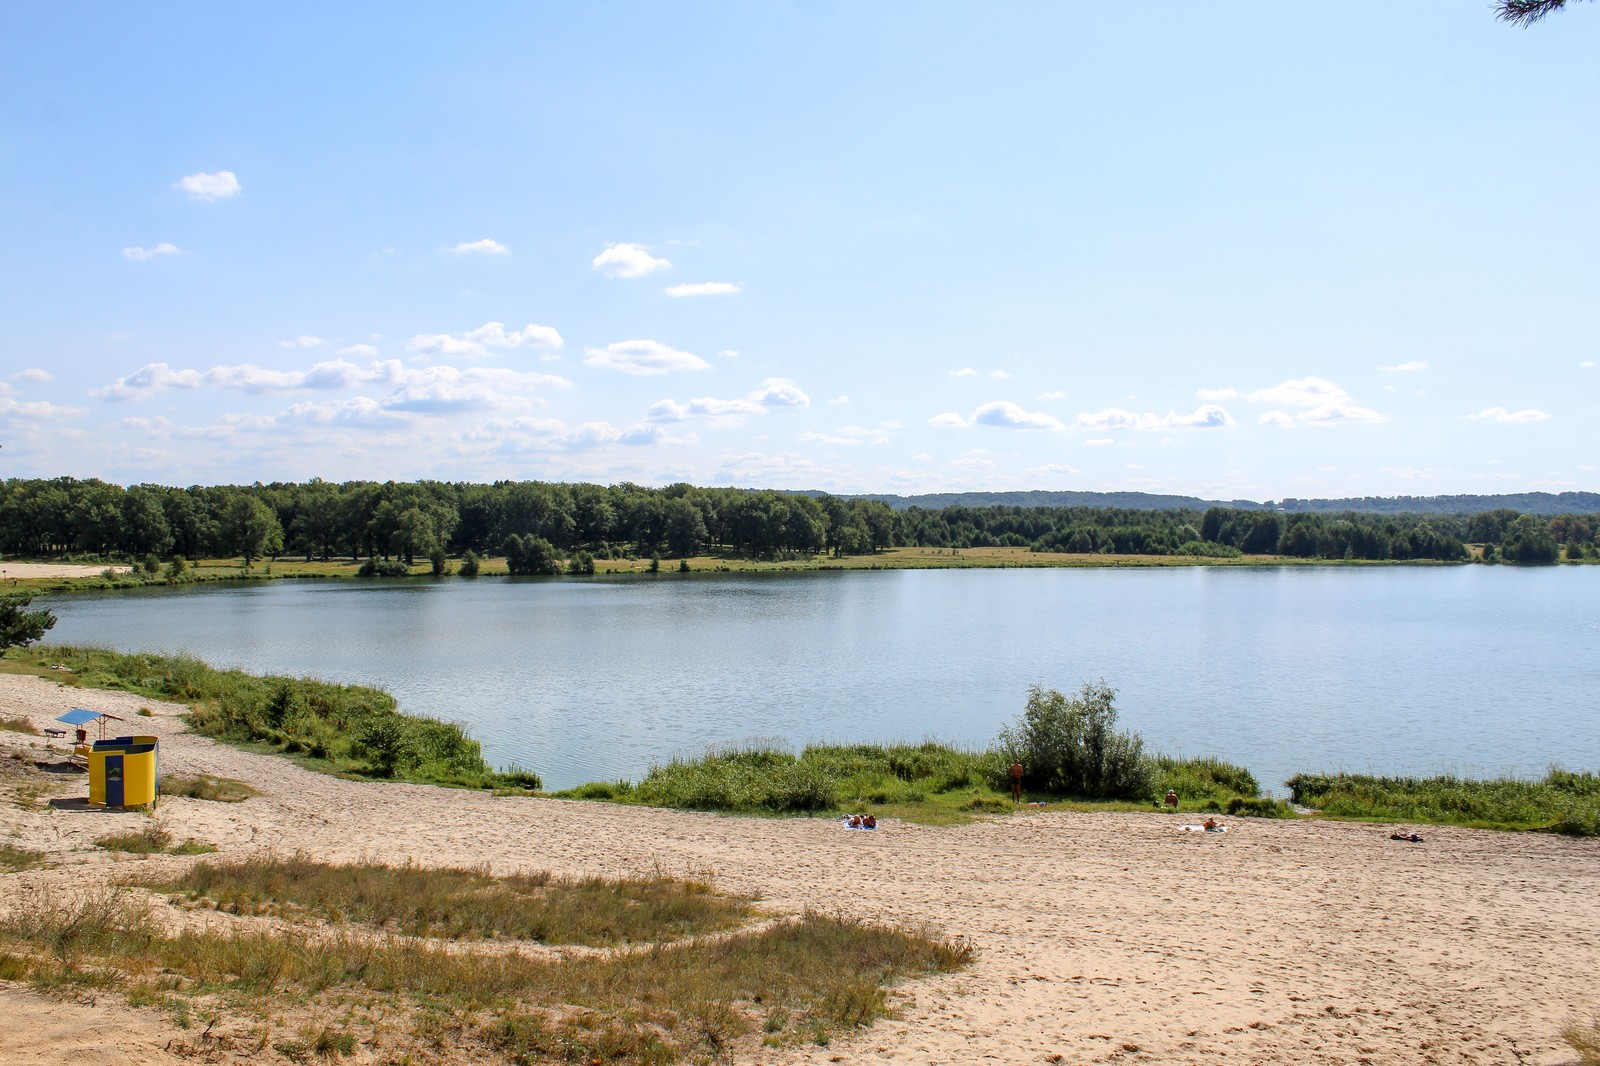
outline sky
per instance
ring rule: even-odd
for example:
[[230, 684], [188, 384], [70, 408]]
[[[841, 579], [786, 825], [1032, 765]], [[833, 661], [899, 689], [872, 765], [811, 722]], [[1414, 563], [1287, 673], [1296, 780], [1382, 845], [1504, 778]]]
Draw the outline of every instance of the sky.
[[1600, 5], [1576, 4], [1525, 30], [1496, 21], [1488, 4], [1441, 0], [1260, 5], [747, 1], [664, 4], [0, 4], [0, 475], [186, 485], [313, 479], [624, 481], [905, 494], [979, 490], [1134, 490], [1250, 500], [1600, 489], [1600, 120]]

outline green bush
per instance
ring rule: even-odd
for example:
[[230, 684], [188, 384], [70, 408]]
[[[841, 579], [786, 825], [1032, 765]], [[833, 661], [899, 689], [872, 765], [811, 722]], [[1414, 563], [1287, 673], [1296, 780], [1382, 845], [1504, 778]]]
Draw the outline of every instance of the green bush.
[[461, 577], [475, 577], [479, 576], [482, 561], [476, 552], [468, 549], [463, 556], [458, 572]]
[[[1151, 793], [1154, 778], [1151, 763], [1144, 757], [1142, 741], [1135, 733], [1115, 731], [1114, 691], [1102, 681], [1085, 683], [1078, 694], [1071, 698], [1033, 684], [1022, 718], [1000, 732], [999, 746], [1007, 762], [1020, 761], [1025, 769], [1024, 785], [1031, 790], [1094, 799], [1142, 799]], [[995, 787], [1009, 787], [1009, 781], [995, 781]]]

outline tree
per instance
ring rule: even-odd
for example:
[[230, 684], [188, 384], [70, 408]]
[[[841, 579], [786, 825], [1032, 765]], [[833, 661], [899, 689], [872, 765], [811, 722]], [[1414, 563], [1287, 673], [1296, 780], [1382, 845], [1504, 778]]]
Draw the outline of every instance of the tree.
[[1568, 0], [1498, 0], [1496, 7], [1496, 18], [1526, 28], [1550, 14], [1565, 7]]
[[255, 496], [240, 492], [229, 504], [220, 522], [219, 536], [226, 550], [243, 558], [246, 568], [255, 559], [265, 554], [275, 554], [282, 549], [282, 530], [276, 515], [272, 509]]
[[55, 617], [49, 610], [25, 611], [31, 602], [31, 595], [19, 594], [15, 595], [0, 596], [0, 651], [13, 646], [24, 647], [40, 639], [57, 622]]
[[1085, 683], [1077, 695], [1069, 698], [1058, 691], [1032, 685], [1022, 719], [1001, 731], [999, 743], [1007, 764], [1019, 760], [1025, 768], [1025, 783], [1032, 789], [1080, 797], [1136, 799], [1148, 793], [1152, 782], [1151, 768], [1142, 751], [1142, 740], [1136, 734], [1115, 732], [1114, 691], [1102, 681]]

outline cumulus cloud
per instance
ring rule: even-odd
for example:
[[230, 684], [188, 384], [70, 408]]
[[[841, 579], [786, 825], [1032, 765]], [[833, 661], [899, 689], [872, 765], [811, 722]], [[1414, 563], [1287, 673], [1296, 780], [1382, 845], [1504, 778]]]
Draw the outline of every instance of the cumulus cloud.
[[1263, 413], [1258, 419], [1258, 424], [1282, 428], [1294, 426], [1294, 419], [1292, 415], [1279, 410]]
[[131, 374], [116, 379], [115, 383], [102, 388], [90, 390], [89, 396], [119, 401], [136, 399], [164, 389], [194, 389], [202, 384], [203, 376], [197, 370], [176, 370], [164, 362], [148, 363]]
[[1061, 422], [1050, 415], [1039, 412], [1029, 412], [1011, 401], [993, 401], [980, 406], [973, 412], [970, 421], [974, 424], [1010, 429], [1033, 429], [1060, 430], [1066, 428]]
[[1596, 360], [1586, 360], [1580, 363], [1579, 367], [1583, 369], [1592, 369], [1596, 367]]
[[1392, 366], [1383, 366], [1378, 369], [1384, 373], [1406, 373], [1426, 371], [1430, 365], [1425, 361], [1415, 360]]
[[220, 171], [215, 173], [198, 173], [181, 178], [177, 185], [189, 194], [192, 199], [208, 202], [232, 197], [241, 191], [241, 186], [233, 171]]
[[638, 339], [612, 343], [603, 348], [586, 348], [583, 363], [587, 365], [638, 375], [663, 374], [678, 371], [710, 370], [710, 364], [693, 354], [675, 349], [653, 340]]
[[1116, 408], [1105, 409], [1099, 412], [1078, 414], [1075, 424], [1077, 428], [1090, 431], [1127, 430], [1144, 432], [1183, 429], [1206, 429], [1230, 427], [1236, 424], [1230, 414], [1220, 406], [1209, 404], [1200, 407], [1190, 414], [1169, 413], [1163, 417], [1152, 413], [1138, 413]]
[[1487, 421], [1499, 424], [1530, 424], [1548, 420], [1552, 417], [1549, 413], [1535, 409], [1525, 409], [1513, 412], [1498, 406], [1483, 409], [1475, 414], [1464, 416], [1470, 420]]
[[1230, 388], [1208, 389], [1203, 388], [1196, 391], [1196, 398], [1211, 403], [1218, 403], [1238, 397], [1237, 390]]
[[670, 286], [662, 290], [667, 296], [676, 298], [733, 294], [740, 292], [739, 284], [724, 282], [704, 282], [700, 283], [687, 283]]
[[479, 359], [490, 357], [492, 348], [512, 350], [522, 348], [547, 351], [562, 348], [564, 341], [558, 331], [551, 327], [529, 323], [521, 330], [507, 331], [503, 323], [491, 320], [480, 327], [458, 334], [415, 335], [407, 344], [407, 350], [416, 353], [417, 358], [446, 358]]
[[13, 420], [44, 421], [76, 417], [86, 413], [85, 409], [58, 405], [43, 401], [22, 402], [0, 395], [0, 417]]
[[950, 376], [959, 378], [966, 377], [975, 377], [979, 376], [979, 372], [975, 369], [968, 367], [950, 371]]
[[[1257, 390], [1249, 395], [1250, 401], [1306, 408], [1298, 414], [1298, 421], [1309, 425], [1376, 424], [1385, 421], [1385, 417], [1374, 410], [1357, 405], [1347, 391], [1326, 379], [1312, 376], [1301, 379], [1287, 381], [1277, 386]], [[1289, 417], [1281, 411], [1273, 411], [1274, 421], [1268, 421], [1265, 415], [1261, 420], [1263, 424], [1284, 425], [1276, 416]]]
[[159, 256], [180, 254], [180, 248], [168, 242], [162, 242], [150, 248], [146, 248], [135, 246], [122, 248], [121, 253], [124, 258], [136, 261], [145, 261]]
[[492, 239], [485, 238], [475, 241], [458, 243], [449, 250], [453, 253], [459, 255], [504, 255], [509, 253], [508, 247]]
[[1067, 463], [1051, 463], [1040, 466], [1029, 468], [1024, 471], [1025, 474], [1037, 477], [1067, 475], [1077, 475], [1083, 472]]
[[966, 420], [956, 412], [947, 412], [932, 417], [928, 421], [929, 426], [937, 428], [965, 428], [967, 424]]
[[33, 384], [45, 383], [54, 380], [54, 376], [42, 368], [28, 368], [11, 375], [9, 380]]
[[750, 394], [750, 399], [766, 407], [806, 407], [810, 405], [810, 399], [793, 381], [781, 378], [769, 378], [764, 380], [759, 388]]
[[672, 264], [666, 259], [652, 256], [643, 246], [631, 243], [610, 244], [592, 262], [592, 268], [612, 278], [635, 278], [659, 270], [669, 268]]
[[661, 400], [648, 409], [646, 416], [648, 423], [681, 422], [698, 418], [731, 418], [754, 414], [763, 414], [776, 407], [809, 407], [810, 399], [794, 382], [779, 378], [769, 378], [762, 382], [761, 386], [743, 398], [736, 399], [696, 398], [683, 403], [670, 399]]
[[291, 348], [307, 349], [319, 346], [323, 343], [322, 339], [314, 336], [302, 335], [294, 339], [279, 341], [278, 346], [282, 348]]
[[1066, 393], [1061, 390], [1054, 390], [1045, 392], [1039, 394], [1038, 398], [1042, 400], [1056, 400], [1065, 399]]

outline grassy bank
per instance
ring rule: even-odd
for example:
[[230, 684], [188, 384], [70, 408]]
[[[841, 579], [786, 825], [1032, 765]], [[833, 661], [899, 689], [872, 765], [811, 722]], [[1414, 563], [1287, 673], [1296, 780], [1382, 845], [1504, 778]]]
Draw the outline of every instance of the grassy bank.
[[[169, 933], [149, 898], [123, 889], [81, 899], [39, 898], [0, 923], [0, 977], [60, 991], [115, 989], [136, 1005], [164, 1006], [184, 1029], [205, 1022], [202, 1050], [215, 1025], [242, 1049], [271, 1047], [300, 1062], [317, 1052], [335, 1058], [363, 1045], [387, 1061], [433, 1061], [445, 1052], [520, 1062], [656, 1064], [721, 1061], [754, 1055], [757, 1044], [828, 1043], [838, 1034], [891, 1013], [890, 988], [900, 980], [961, 969], [974, 958], [970, 945], [926, 933], [810, 914], [755, 930], [663, 944], [676, 933], [669, 921], [644, 939], [649, 946], [575, 955], [540, 956], [388, 935], [337, 921], [330, 927], [214, 928]], [[372, 916], [399, 920], [420, 902], [401, 892]], [[635, 907], [619, 881], [603, 914]], [[287, 912], [293, 900], [277, 894], [272, 900]]]
[[9, 649], [0, 665], [60, 682], [136, 693], [150, 698], [189, 704], [189, 726], [200, 733], [233, 743], [258, 744], [294, 756], [313, 768], [350, 775], [480, 788], [539, 788], [538, 776], [524, 771], [496, 772], [485, 764], [480, 747], [458, 724], [400, 714], [392, 695], [370, 687], [333, 684], [312, 679], [253, 675], [234, 670], [219, 670], [189, 656], [126, 655], [102, 649], [53, 646]]
[[1426, 778], [1299, 774], [1288, 781], [1295, 803], [1318, 810], [1325, 817], [1394, 822], [1418, 822], [1513, 830], [1547, 830], [1578, 836], [1600, 836], [1600, 775], [1552, 770], [1541, 782], [1510, 779], [1470, 780], [1447, 776]]
[[[1013, 811], [1008, 774], [1009, 759], [1000, 751], [972, 751], [932, 742], [913, 745], [811, 745], [798, 754], [763, 746], [716, 750], [699, 757], [678, 757], [654, 767], [640, 782], [595, 782], [557, 794], [565, 798], [592, 799], [651, 806], [762, 815], [823, 814], [862, 810], [924, 824], [963, 824], [982, 814]], [[1259, 787], [1247, 770], [1210, 758], [1157, 757], [1151, 761], [1155, 784], [1150, 801], [1110, 800], [1027, 792], [1023, 801], [1084, 809], [1145, 810], [1170, 788], [1178, 791], [1183, 809], [1273, 815], [1288, 814], [1285, 808], [1257, 798]]]

